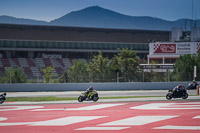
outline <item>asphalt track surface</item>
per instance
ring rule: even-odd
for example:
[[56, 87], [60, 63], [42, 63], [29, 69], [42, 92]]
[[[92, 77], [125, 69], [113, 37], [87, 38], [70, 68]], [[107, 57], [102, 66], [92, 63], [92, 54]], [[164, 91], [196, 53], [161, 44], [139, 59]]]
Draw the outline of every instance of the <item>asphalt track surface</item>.
[[120, 133], [172, 133], [170, 132], [179, 133], [200, 133], [200, 100], [182, 100], [160, 101], [158, 98], [157, 101], [146, 101], [112, 102], [84, 102], [80, 104], [74, 103], [70, 103], [66, 104], [61, 103], [57, 104], [58, 103], [47, 104], [39, 103], [36, 105], [31, 103], [21, 104], [12, 103], [6, 102], [0, 106], [0, 131], [7, 133], [75, 133]]
[[[99, 97], [112, 97], [129, 96], [164, 96], [166, 95], [168, 91], [166, 90], [137, 90], [133, 91], [98, 91], [99, 95]], [[66, 91], [62, 92], [9, 92], [7, 93], [7, 97], [44, 97], [48, 96], [63, 97], [78, 97], [81, 93], [81, 91]], [[196, 95], [196, 90], [188, 90], [188, 94], [191, 95]]]
[[[188, 91], [189, 95], [188, 99], [184, 99], [179, 98], [170, 100], [166, 100], [164, 96], [165, 96], [167, 92], [166, 90], [155, 90], [153, 91], [103, 91], [98, 93], [103, 96], [163, 96], [163, 97], [130, 98], [120, 99], [101, 99], [97, 102], [87, 101], [80, 103], [77, 100], [65, 101], [30, 102], [6, 102], [0, 105], [0, 131], [7, 133], [63, 133], [102, 133], [108, 132], [109, 133], [165, 133], [200, 133], [200, 96], [194, 96], [196, 93], [195, 89]], [[16, 93], [8, 93], [8, 97], [21, 97], [26, 96], [30, 97], [37, 96], [41, 96], [72, 97], [80, 95], [80, 92], [33, 92], [29, 93], [21, 92]]]

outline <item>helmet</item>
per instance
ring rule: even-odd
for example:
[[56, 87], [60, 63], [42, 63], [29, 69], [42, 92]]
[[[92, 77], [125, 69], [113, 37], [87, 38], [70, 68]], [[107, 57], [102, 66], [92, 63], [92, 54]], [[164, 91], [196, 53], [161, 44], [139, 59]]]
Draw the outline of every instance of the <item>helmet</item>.
[[89, 90], [93, 90], [93, 87], [91, 86], [90, 85]]
[[180, 84], [179, 83], [178, 88], [181, 88], [183, 86]]
[[2, 93], [5, 95], [6, 97], [6, 93]]

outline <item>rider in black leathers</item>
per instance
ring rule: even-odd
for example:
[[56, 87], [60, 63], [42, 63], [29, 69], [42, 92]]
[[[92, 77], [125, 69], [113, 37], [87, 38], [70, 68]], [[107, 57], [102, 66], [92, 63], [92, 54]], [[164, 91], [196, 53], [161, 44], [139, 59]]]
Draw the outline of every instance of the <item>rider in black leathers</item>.
[[4, 102], [6, 99], [6, 93], [4, 93], [0, 95], [1, 100], [1, 104], [3, 99]]
[[187, 90], [188, 89], [196, 89], [198, 85], [198, 84], [194, 79], [192, 83], [189, 83]]
[[0, 96], [4, 96], [5, 98], [6, 94], [7, 93], [4, 93], [0, 95]]
[[184, 88], [180, 83], [179, 85], [174, 88], [173, 87], [172, 93], [178, 93], [176, 92], [180, 91], [184, 90]]

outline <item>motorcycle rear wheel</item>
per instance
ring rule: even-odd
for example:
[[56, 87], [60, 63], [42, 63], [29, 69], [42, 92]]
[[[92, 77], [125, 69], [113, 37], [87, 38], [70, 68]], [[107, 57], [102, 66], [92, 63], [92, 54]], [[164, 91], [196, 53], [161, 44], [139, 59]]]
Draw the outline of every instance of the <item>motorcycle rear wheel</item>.
[[79, 96], [78, 99], [79, 102], [83, 102], [84, 100], [85, 99], [81, 96]]
[[172, 94], [170, 93], [169, 92], [166, 96], [167, 101], [168, 100], [171, 100], [172, 98]]

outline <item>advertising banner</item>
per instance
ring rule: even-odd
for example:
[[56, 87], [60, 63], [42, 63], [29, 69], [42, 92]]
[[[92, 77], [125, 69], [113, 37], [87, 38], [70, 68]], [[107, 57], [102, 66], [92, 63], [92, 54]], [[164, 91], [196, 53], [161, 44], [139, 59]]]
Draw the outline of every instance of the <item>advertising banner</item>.
[[42, 58], [62, 58], [62, 55], [54, 54], [47, 54], [43, 53], [42, 56]]
[[173, 55], [189, 54], [198, 54], [196, 53], [200, 52], [200, 42], [172, 42], [162, 43], [159, 42], [155, 43], [150, 43], [149, 46], [150, 49], [149, 53], [150, 55], [155, 54], [165, 54], [170, 55], [168, 54], [172, 55], [175, 54]]
[[193, 49], [194, 49], [192, 45], [190, 44], [192, 43], [179, 43], [175, 45], [177, 46], [177, 52], [175, 53], [180, 54], [190, 54], [194, 53]]
[[155, 44], [154, 47], [154, 53], [176, 53], [176, 44]]

